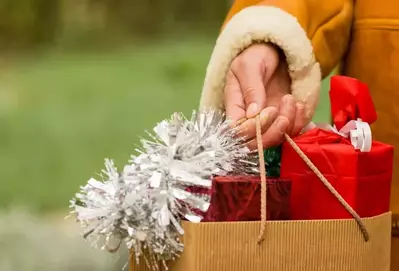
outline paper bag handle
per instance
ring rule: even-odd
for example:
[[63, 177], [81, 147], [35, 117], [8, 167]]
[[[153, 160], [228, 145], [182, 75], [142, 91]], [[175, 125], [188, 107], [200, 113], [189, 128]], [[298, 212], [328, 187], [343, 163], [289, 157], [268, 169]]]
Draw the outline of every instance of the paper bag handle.
[[261, 128], [260, 115], [256, 115], [256, 137], [258, 153], [261, 184], [261, 227], [257, 242], [259, 245], [264, 239], [264, 237], [266, 229], [266, 225], [267, 213], [266, 215], [267, 207], [267, 197], [266, 168], [264, 159], [263, 146], [262, 135]]
[[[341, 204], [351, 215], [357, 223], [366, 242], [369, 241], [370, 236], [368, 231], [361, 218], [356, 212], [345, 200], [330, 183], [323, 175], [320, 171], [311, 161], [306, 155], [293, 140], [288, 134], [285, 134], [285, 139], [291, 146], [294, 150], [302, 159], [306, 164], [315, 174], [326, 187], [337, 199]], [[257, 145], [259, 157], [260, 175], [261, 183], [261, 227], [257, 242], [260, 243], [264, 240], [264, 237], [266, 229], [266, 204], [267, 196], [266, 173], [266, 169], [264, 160], [262, 139], [260, 117], [258, 114], [256, 117], [256, 135]]]

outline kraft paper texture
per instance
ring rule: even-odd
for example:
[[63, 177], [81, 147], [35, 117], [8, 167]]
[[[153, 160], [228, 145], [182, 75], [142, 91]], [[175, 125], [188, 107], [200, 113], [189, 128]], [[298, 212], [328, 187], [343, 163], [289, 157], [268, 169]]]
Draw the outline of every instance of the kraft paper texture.
[[[265, 241], [259, 246], [256, 242], [260, 227], [260, 222], [234, 222], [198, 223], [182, 222], [185, 230], [184, 241], [185, 246], [184, 251], [178, 260], [168, 264], [169, 271], [390, 271], [391, 241], [391, 213], [386, 213], [381, 215], [363, 220], [370, 234], [370, 240], [366, 243], [354, 219], [340, 220], [277, 221], [267, 222]], [[130, 265], [130, 271], [152, 271], [143, 260], [137, 265], [132, 257]], [[160, 265], [158, 270], [165, 271], [164, 267]]]

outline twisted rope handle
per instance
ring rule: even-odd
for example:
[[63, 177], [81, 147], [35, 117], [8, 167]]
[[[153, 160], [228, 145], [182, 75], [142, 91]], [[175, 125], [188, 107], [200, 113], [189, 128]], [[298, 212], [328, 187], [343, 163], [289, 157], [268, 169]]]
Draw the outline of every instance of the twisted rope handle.
[[[288, 134], [285, 134], [285, 138], [286, 140], [312, 171], [320, 180], [326, 187], [337, 199], [340, 203], [351, 215], [357, 223], [365, 241], [369, 241], [370, 238], [369, 233], [361, 218], [356, 212], [343, 198], [323, 175], [320, 171], [311, 161], [306, 155], [293, 140]], [[264, 159], [262, 138], [261, 129], [260, 117], [259, 114], [256, 118], [256, 138], [259, 157], [260, 174], [261, 184], [261, 227], [257, 242], [259, 244], [264, 240], [264, 236], [266, 231], [266, 225], [267, 195], [266, 172]]]
[[260, 232], [258, 236], [257, 243], [259, 244], [264, 241], [264, 237], [266, 229], [267, 209], [267, 193], [266, 172], [266, 168], [264, 159], [263, 146], [260, 117], [258, 114], [256, 117], [256, 137], [257, 145], [259, 160], [260, 173], [261, 185], [261, 227]]

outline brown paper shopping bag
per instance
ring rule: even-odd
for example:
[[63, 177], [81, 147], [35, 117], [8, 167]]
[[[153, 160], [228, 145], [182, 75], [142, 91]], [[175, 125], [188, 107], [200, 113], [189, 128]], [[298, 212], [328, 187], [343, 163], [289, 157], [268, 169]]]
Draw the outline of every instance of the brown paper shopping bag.
[[[216, 222], [198, 223], [182, 222], [185, 231], [184, 240], [184, 251], [179, 259], [168, 264], [168, 269], [172, 271], [331, 271], [390, 271], [391, 237], [391, 213], [386, 213], [373, 217], [361, 219], [304, 155], [290, 138], [286, 136], [287, 140], [326, 186], [352, 215], [355, 219], [335, 220], [280, 221], [265, 221], [266, 185], [263, 186], [262, 197], [262, 221], [256, 222]], [[137, 265], [131, 256], [130, 271], [148, 271], [153, 270], [147, 266], [143, 260]], [[260, 160], [262, 184], [265, 184], [265, 177], [264, 162]], [[168, 270], [160, 264], [156, 267], [160, 270]], [[258, 124], [258, 136], [261, 131]], [[262, 146], [258, 144], [258, 149], [262, 150]]]

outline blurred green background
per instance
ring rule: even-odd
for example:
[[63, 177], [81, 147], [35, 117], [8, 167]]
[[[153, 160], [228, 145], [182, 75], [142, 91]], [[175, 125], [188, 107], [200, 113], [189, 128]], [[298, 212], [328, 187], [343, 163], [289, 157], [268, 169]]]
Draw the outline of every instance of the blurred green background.
[[[101, 170], [104, 157], [114, 158], [119, 167], [126, 162], [138, 139], [148, 129], [174, 111], [181, 111], [189, 115], [197, 106], [207, 63], [219, 30], [231, 2], [227, 0], [214, 1], [152, 0], [141, 1], [129, 0], [0, 0], [0, 185], [0, 271], [17, 270], [31, 271], [35, 270], [119, 270], [127, 257], [123, 251], [119, 261], [115, 257], [95, 250], [81, 240], [78, 227], [72, 220], [62, 220], [68, 213], [68, 203], [73, 194], [92, 176]], [[327, 92], [328, 82], [324, 81], [321, 102], [315, 117], [315, 121], [327, 121], [329, 113]]]

